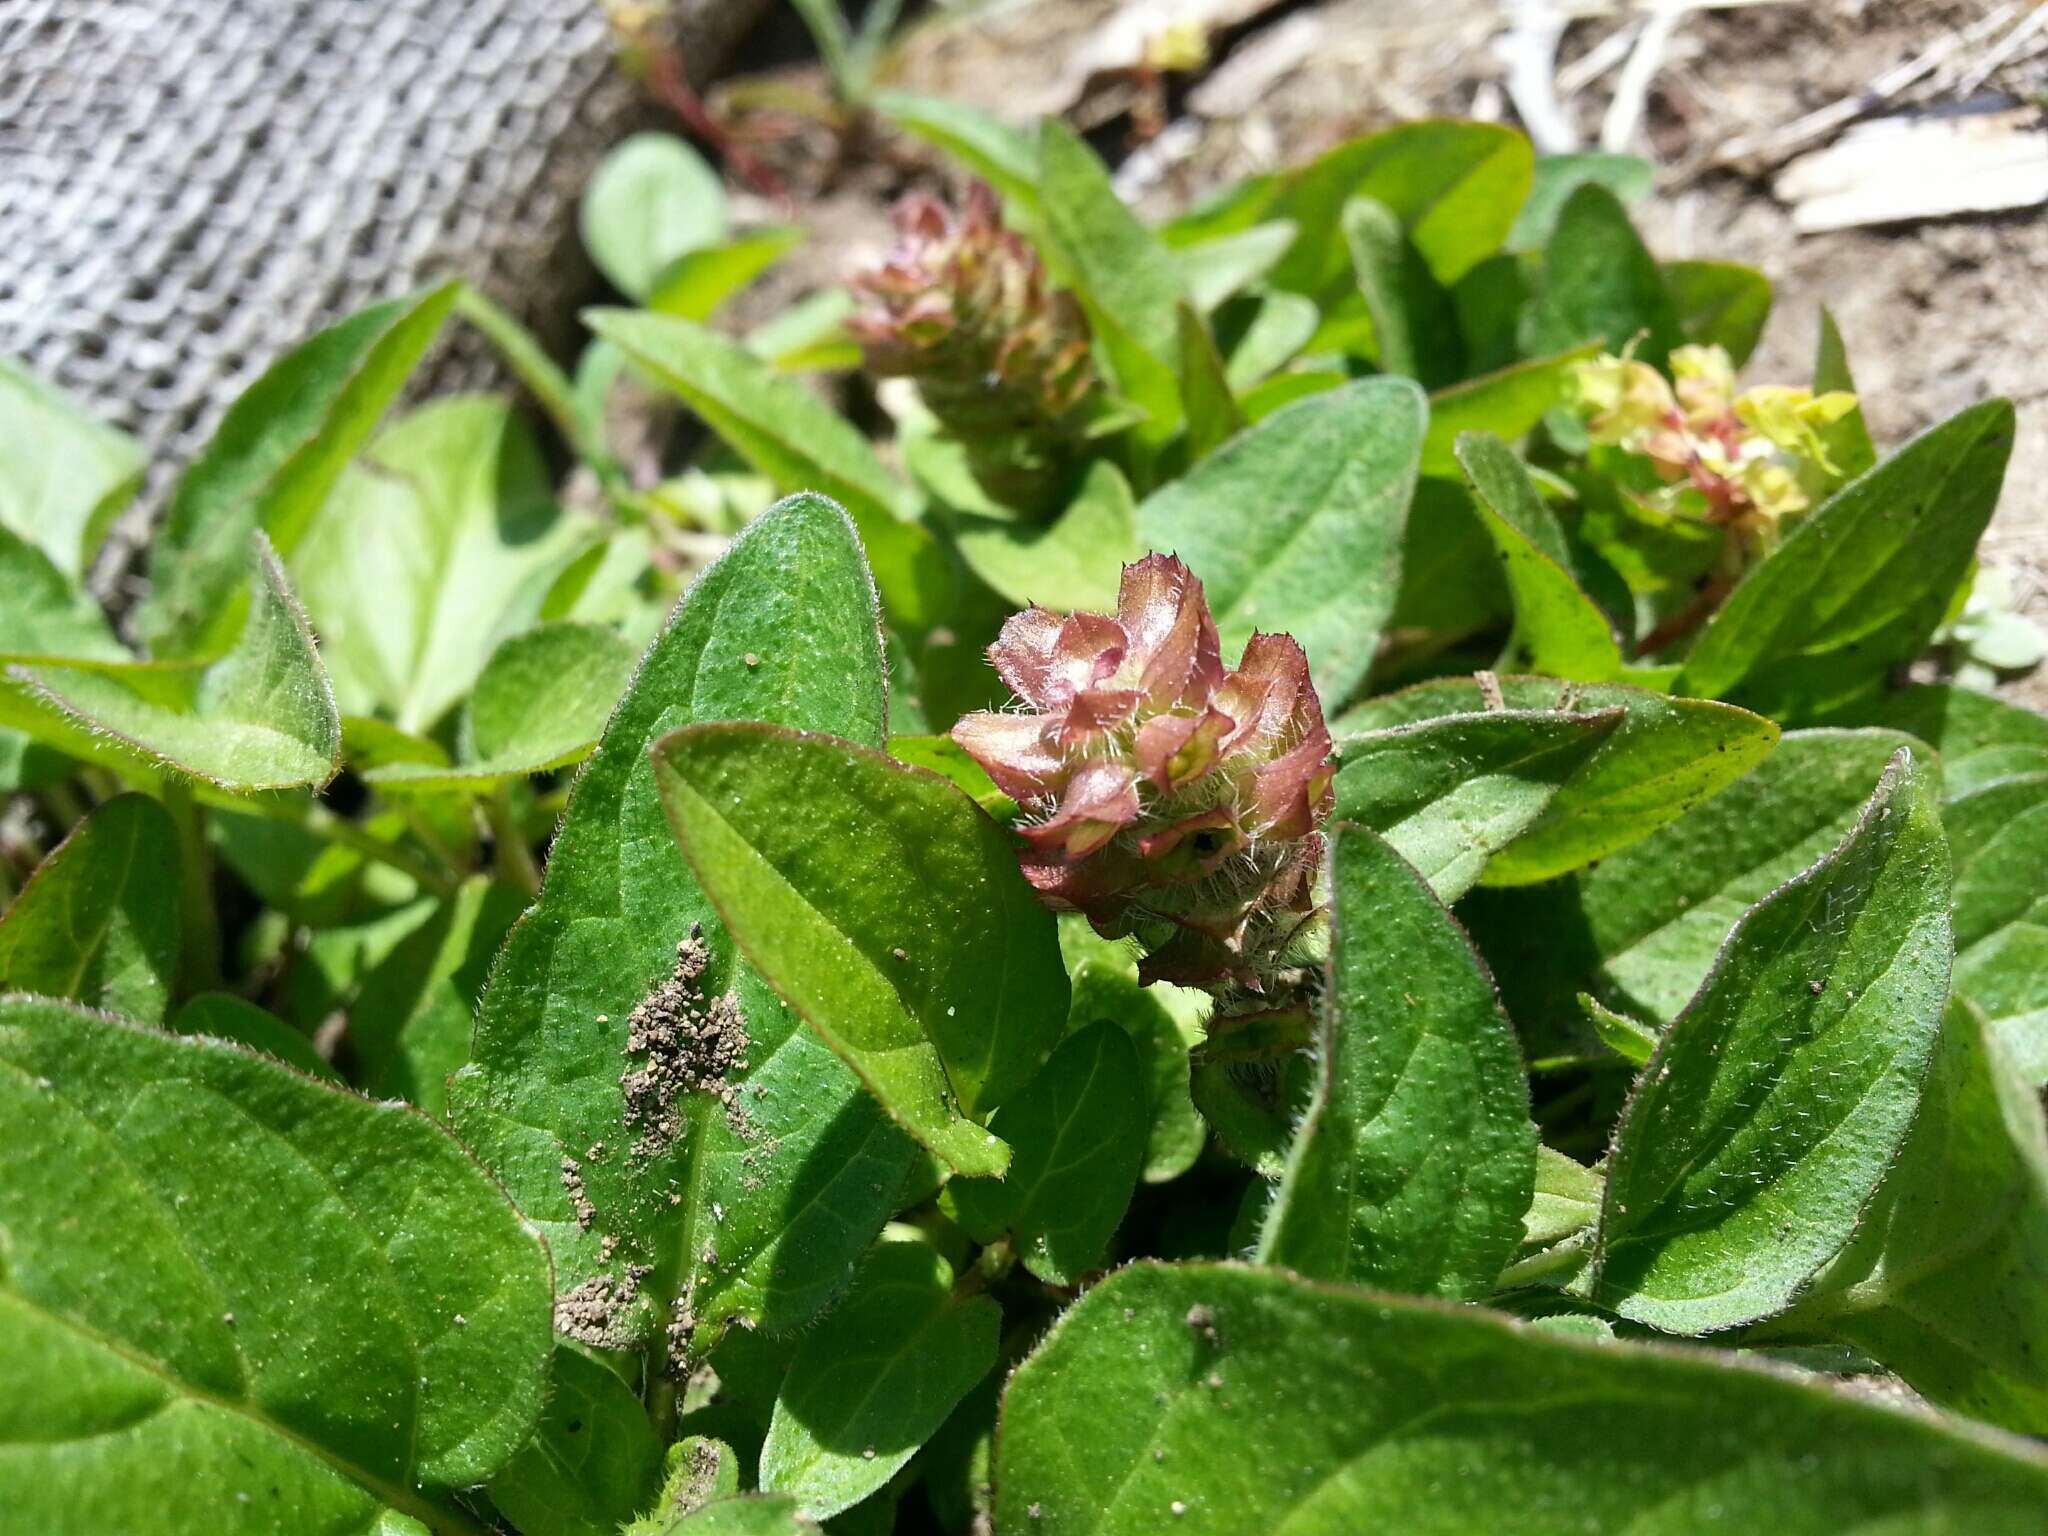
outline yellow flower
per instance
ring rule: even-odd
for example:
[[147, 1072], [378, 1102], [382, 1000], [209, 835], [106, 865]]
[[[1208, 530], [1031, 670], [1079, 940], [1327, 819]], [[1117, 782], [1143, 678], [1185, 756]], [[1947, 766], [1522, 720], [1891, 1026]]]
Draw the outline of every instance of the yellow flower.
[[1678, 402], [1689, 426], [1697, 428], [1725, 418], [1729, 414], [1735, 395], [1735, 368], [1729, 353], [1720, 346], [1685, 345], [1674, 350], [1670, 357]]
[[1589, 435], [1594, 443], [1637, 450], [1650, 434], [1668, 427], [1679, 406], [1668, 384], [1655, 368], [1626, 356], [1607, 355], [1573, 365], [1571, 376], [1574, 406], [1586, 418]]
[[1788, 454], [1808, 460], [1831, 475], [1839, 472], [1829, 459], [1819, 430], [1840, 420], [1857, 407], [1856, 395], [1839, 391], [1817, 396], [1810, 390], [1783, 386], [1758, 386], [1747, 391], [1733, 403], [1735, 415], [1745, 425]]

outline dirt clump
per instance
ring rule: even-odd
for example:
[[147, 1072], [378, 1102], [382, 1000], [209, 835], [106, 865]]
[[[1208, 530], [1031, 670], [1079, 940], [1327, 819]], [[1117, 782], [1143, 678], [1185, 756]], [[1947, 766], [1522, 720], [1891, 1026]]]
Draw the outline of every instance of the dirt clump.
[[557, 1331], [591, 1347], [617, 1350], [630, 1349], [638, 1342], [628, 1324], [627, 1314], [652, 1266], [635, 1264], [627, 1266], [623, 1279], [603, 1274], [591, 1277], [556, 1298], [554, 1324]]
[[683, 1130], [682, 1096], [691, 1091], [704, 1091], [719, 1101], [735, 1134], [750, 1135], [751, 1125], [730, 1075], [745, 1070], [750, 1041], [735, 993], [707, 1000], [702, 979], [711, 957], [699, 924], [693, 924], [690, 934], [678, 946], [675, 968], [629, 1014], [626, 1053], [634, 1061], [619, 1078], [624, 1095], [624, 1124], [636, 1135], [628, 1157], [641, 1164], [666, 1152]]

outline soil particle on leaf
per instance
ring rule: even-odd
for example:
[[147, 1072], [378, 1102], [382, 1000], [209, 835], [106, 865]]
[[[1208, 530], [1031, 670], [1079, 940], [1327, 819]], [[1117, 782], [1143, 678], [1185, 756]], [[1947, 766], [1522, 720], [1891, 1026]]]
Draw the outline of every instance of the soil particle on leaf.
[[578, 1227], [584, 1230], [590, 1230], [596, 1214], [593, 1203], [588, 1199], [581, 1173], [581, 1163], [577, 1158], [565, 1155], [560, 1162], [560, 1175], [565, 1190], [569, 1197]]
[[636, 1342], [627, 1324], [627, 1314], [652, 1266], [636, 1264], [627, 1267], [623, 1280], [606, 1275], [593, 1276], [556, 1299], [554, 1321], [556, 1330], [590, 1347], [620, 1350], [630, 1348]]
[[675, 970], [634, 1008], [628, 1020], [627, 1053], [634, 1063], [619, 1077], [625, 1100], [623, 1123], [636, 1134], [629, 1157], [640, 1164], [664, 1153], [683, 1131], [682, 1095], [694, 1089], [709, 1093], [722, 1103], [730, 1129], [744, 1137], [751, 1133], [750, 1122], [729, 1075], [745, 1069], [750, 1040], [734, 993], [707, 1000], [701, 981], [711, 955], [697, 924], [678, 948]]

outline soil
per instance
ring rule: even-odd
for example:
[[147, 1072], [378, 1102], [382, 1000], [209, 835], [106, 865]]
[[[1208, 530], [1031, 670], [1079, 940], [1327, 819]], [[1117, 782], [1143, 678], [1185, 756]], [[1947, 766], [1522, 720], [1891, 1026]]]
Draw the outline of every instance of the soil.
[[[1717, 0], [1702, 0], [1669, 37], [1629, 147], [1659, 165], [1659, 193], [1637, 213], [1651, 246], [1665, 259], [1705, 256], [1748, 262], [1774, 278], [1778, 302], [1748, 377], [1793, 382], [1809, 376], [1822, 303], [1838, 318], [1874, 434], [1892, 445], [1985, 396], [2006, 395], [2019, 406], [2020, 432], [1999, 513], [1983, 548], [1986, 564], [2004, 568], [2021, 611], [2048, 626], [2048, 366], [2037, 354], [2048, 333], [2048, 208], [1801, 236], [1771, 183], [1785, 153], [1723, 167], [1715, 159], [1738, 138], [1769, 138], [1809, 112], [1863, 94], [1882, 73], [1976, 27], [1989, 33], [1958, 62], [1870, 111], [2048, 101], [2048, 35], [1978, 81], [1969, 76], [2027, 7], [1998, 0]], [[887, 84], [991, 106], [1015, 119], [1064, 112], [1118, 165], [1119, 188], [1149, 216], [1163, 217], [1232, 178], [1299, 161], [1342, 139], [1400, 120], [1439, 114], [1516, 120], [1501, 49], [1506, 0], [1038, 0], [928, 18], [894, 50]], [[915, 147], [859, 139], [821, 159], [815, 135], [793, 136], [782, 161], [815, 237], [762, 299], [770, 304], [831, 281], [888, 246], [887, 200], [918, 173]], [[1147, 32], [1138, 17], [1169, 15], [1210, 21], [1206, 60], [1196, 69], [1160, 77], [1127, 68]], [[1573, 2], [1560, 12], [1592, 13], [1567, 28], [1556, 60], [1563, 79], [1603, 47], [1618, 60], [1624, 6]], [[1614, 67], [1559, 98], [1584, 147], [1595, 147], [1622, 69]], [[2035, 708], [2048, 707], [2048, 668], [2003, 690]], [[822, 84], [798, 66], [783, 79]]]
[[745, 1069], [750, 1042], [736, 997], [731, 993], [707, 1000], [701, 980], [712, 956], [697, 924], [678, 946], [675, 970], [635, 1007], [628, 1019], [627, 1053], [632, 1062], [619, 1080], [624, 1093], [624, 1124], [636, 1136], [629, 1157], [643, 1163], [665, 1152], [682, 1132], [683, 1113], [679, 1100], [690, 1091], [704, 1091], [720, 1101], [735, 1134], [749, 1134], [748, 1117], [729, 1076]]

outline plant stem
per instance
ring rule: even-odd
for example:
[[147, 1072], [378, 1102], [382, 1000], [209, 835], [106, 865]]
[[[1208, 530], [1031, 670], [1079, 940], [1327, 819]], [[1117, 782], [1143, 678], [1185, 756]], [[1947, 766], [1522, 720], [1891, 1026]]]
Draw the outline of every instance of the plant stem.
[[178, 842], [182, 914], [182, 978], [186, 995], [219, 988], [222, 984], [221, 956], [222, 938], [214, 901], [211, 854], [206, 840], [203, 813], [188, 782], [168, 775], [162, 782], [162, 802], [174, 825]]
[[50, 816], [67, 830], [76, 826], [87, 813], [87, 808], [76, 787], [69, 781], [61, 780], [44, 788], [40, 793], [46, 809]]
[[386, 842], [372, 836], [353, 821], [314, 803], [305, 814], [303, 825], [314, 835], [348, 848], [375, 862], [379, 862], [406, 875], [428, 893], [445, 898], [454, 894], [460, 882], [454, 875], [422, 858], [400, 844]]
[[512, 804], [509, 784], [501, 784], [485, 802], [486, 814], [493, 836], [496, 866], [501, 876], [533, 895], [541, 889], [541, 876], [518, 822], [518, 817]]

